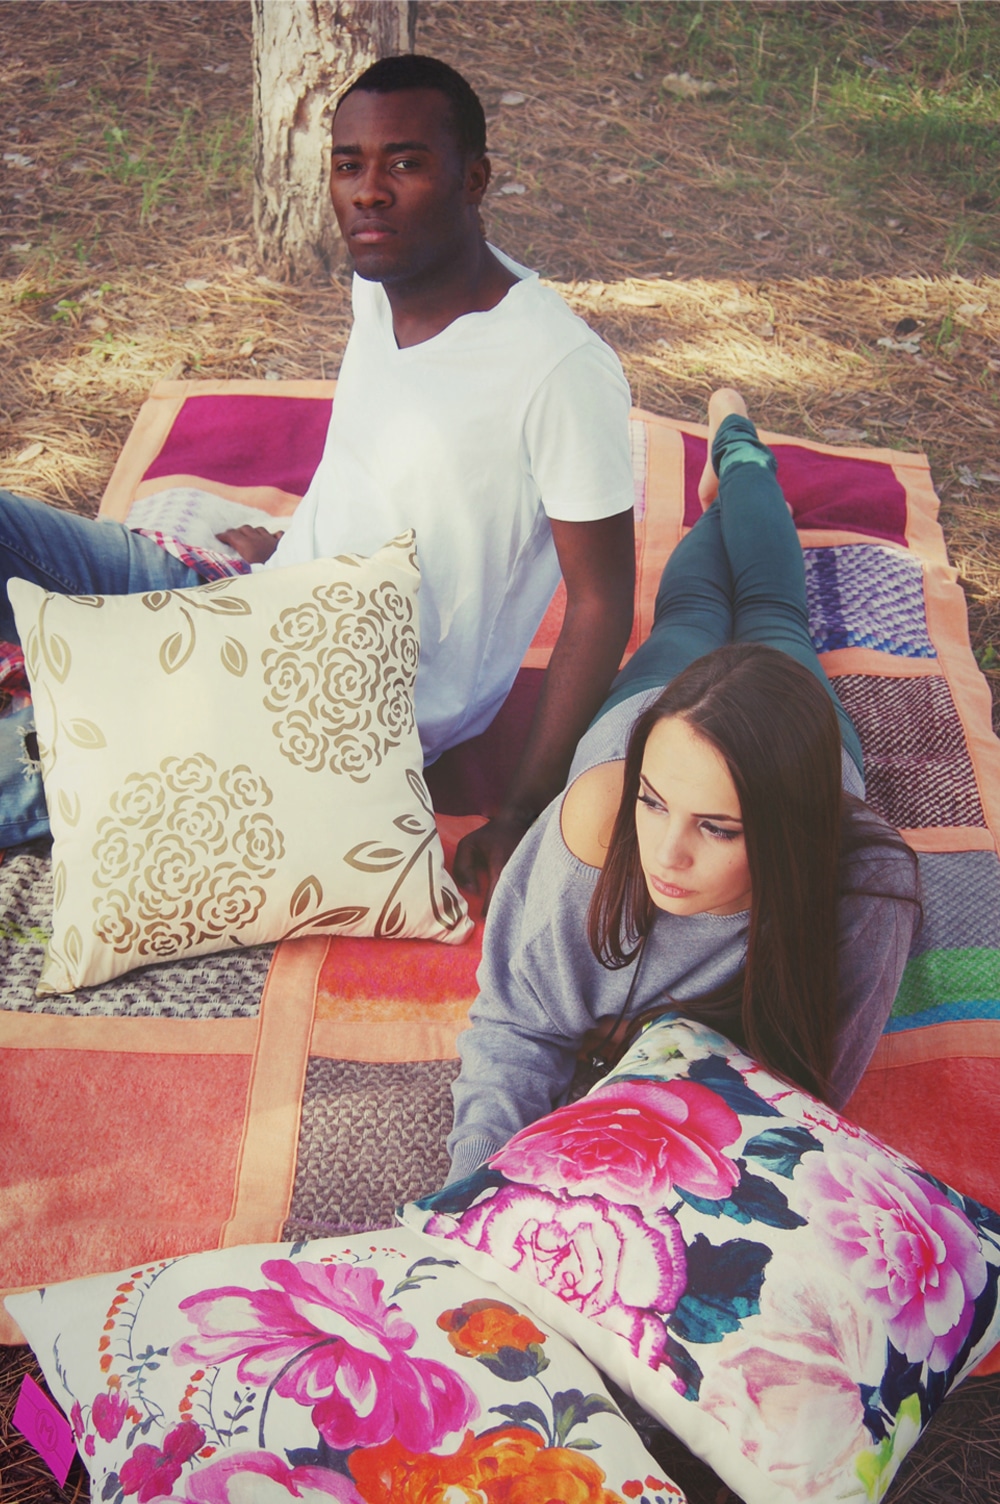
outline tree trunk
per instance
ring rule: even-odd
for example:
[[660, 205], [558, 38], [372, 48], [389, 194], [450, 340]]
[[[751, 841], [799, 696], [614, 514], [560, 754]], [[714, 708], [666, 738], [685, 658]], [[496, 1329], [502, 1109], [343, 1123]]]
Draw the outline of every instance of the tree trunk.
[[329, 199], [330, 125], [336, 97], [352, 76], [382, 56], [414, 50], [417, 0], [252, 0], [253, 28], [255, 186], [254, 225], [259, 258], [271, 273], [293, 280], [329, 273], [342, 257], [342, 244]]

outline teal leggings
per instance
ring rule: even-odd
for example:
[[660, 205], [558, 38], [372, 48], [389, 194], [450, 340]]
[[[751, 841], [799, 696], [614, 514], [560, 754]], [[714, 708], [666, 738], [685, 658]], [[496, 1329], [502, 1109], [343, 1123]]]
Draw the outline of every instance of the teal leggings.
[[759, 440], [752, 422], [733, 414], [721, 423], [713, 447], [713, 462], [719, 477], [719, 495], [671, 554], [661, 578], [651, 633], [618, 675], [598, 716], [640, 691], [662, 687], [698, 658], [729, 642], [757, 642], [786, 652], [809, 670], [827, 690], [838, 714], [843, 745], [861, 772], [863, 755], [857, 733], [821, 666], [809, 635], [803, 557], [798, 537], [776, 477], [773, 455]]

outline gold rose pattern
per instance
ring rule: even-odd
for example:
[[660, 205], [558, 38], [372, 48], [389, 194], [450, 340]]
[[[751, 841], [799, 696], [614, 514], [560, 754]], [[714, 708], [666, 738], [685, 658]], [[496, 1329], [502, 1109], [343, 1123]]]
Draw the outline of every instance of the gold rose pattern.
[[308, 772], [332, 771], [363, 785], [389, 752], [413, 729], [412, 695], [419, 650], [413, 605], [389, 579], [367, 590], [346, 581], [316, 587], [306, 601], [281, 611], [269, 634], [276, 646], [263, 651], [264, 708], [275, 716], [272, 728], [284, 758]]
[[258, 919], [266, 901], [265, 883], [274, 875], [285, 851], [284, 837], [268, 809], [273, 798], [270, 786], [245, 763], [221, 770], [207, 754], [167, 758], [153, 771], [130, 773], [110, 800], [110, 813], [99, 821], [93, 853], [93, 882], [100, 892], [94, 901], [96, 937], [116, 952], [133, 955], [139, 964], [162, 960], [206, 943], [225, 944]]

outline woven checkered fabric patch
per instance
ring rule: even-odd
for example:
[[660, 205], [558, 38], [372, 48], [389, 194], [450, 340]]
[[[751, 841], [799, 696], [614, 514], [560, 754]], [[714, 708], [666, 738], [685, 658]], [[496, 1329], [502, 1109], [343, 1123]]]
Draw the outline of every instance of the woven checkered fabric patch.
[[873, 545], [843, 545], [804, 550], [810, 631], [817, 653], [852, 647], [861, 647], [909, 658], [936, 658], [936, 652], [927, 632], [921, 562], [896, 549]]
[[338, 1235], [391, 1226], [395, 1207], [410, 1198], [440, 1187], [447, 1175], [449, 1162], [444, 1142], [452, 1124], [451, 1082], [459, 1070], [458, 1060], [391, 1063], [350, 1062], [313, 1057], [308, 1064], [303, 1100], [297, 1166], [290, 1211], [282, 1236], [288, 1238]]
[[880, 815], [899, 828], [914, 829], [941, 826], [986, 826], [963, 731], [946, 681], [938, 676], [903, 679], [862, 675], [845, 675], [834, 678], [835, 690], [855, 723], [863, 750], [867, 801]]

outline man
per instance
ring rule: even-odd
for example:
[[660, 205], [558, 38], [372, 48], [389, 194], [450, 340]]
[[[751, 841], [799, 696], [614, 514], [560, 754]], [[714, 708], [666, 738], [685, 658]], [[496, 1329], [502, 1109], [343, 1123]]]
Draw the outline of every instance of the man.
[[[377, 62], [344, 94], [335, 115], [330, 196], [355, 269], [355, 323], [343, 363], [325, 451], [313, 481], [279, 544], [262, 528], [237, 529], [219, 536], [256, 567], [275, 567], [344, 551], [371, 552], [406, 527], [415, 527], [421, 571], [421, 657], [415, 708], [427, 761], [486, 728], [507, 692], [562, 570], [568, 607], [523, 756], [499, 812], [460, 847], [456, 873], [466, 885], [491, 888], [522, 834], [563, 783], [576, 742], [602, 700], [631, 627], [634, 564], [626, 384], [614, 354], [532, 274], [486, 245], [478, 210], [490, 179], [482, 107], [464, 78], [434, 59], [406, 56]], [[72, 593], [129, 591], [197, 584], [197, 572], [126, 528], [99, 526], [43, 508], [27, 514], [19, 535], [0, 511], [0, 541], [14, 557], [8, 571]], [[60, 520], [55, 564], [37, 539], [52, 516]]]
[[[406, 526], [415, 527], [421, 571], [421, 663], [416, 686], [416, 711], [427, 761], [485, 729], [504, 700], [561, 572], [567, 587], [567, 610], [521, 763], [493, 820], [460, 845], [455, 875], [468, 887], [485, 877], [487, 895], [522, 834], [563, 784], [574, 748], [616, 671], [631, 626], [634, 562], [627, 386], [615, 355], [533, 275], [489, 246], [483, 237], [478, 212], [490, 178], [482, 106], [465, 79], [435, 59], [405, 56], [381, 60], [365, 72], [341, 99], [333, 123], [331, 197], [354, 268], [354, 326], [344, 359], [324, 456], [308, 492], [267, 566], [348, 550], [368, 553]], [[257, 563], [276, 547], [265, 529], [238, 529], [222, 537]]]

